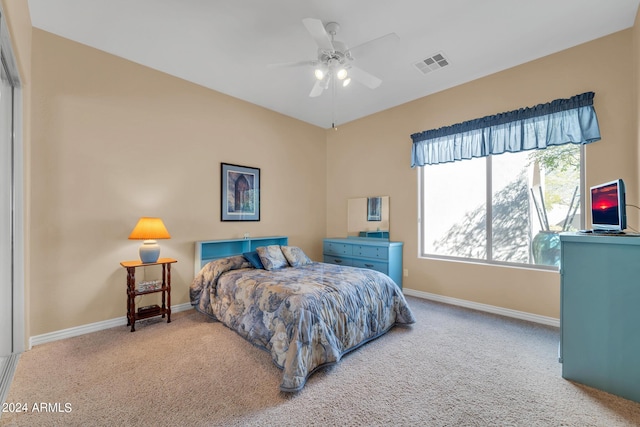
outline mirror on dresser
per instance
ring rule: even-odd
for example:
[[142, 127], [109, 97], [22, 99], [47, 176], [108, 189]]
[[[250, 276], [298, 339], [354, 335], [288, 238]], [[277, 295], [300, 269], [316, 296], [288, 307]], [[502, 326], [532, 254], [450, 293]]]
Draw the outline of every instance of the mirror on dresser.
[[365, 197], [348, 199], [348, 236], [367, 237], [384, 239], [389, 240], [389, 196], [375, 196], [371, 197]]

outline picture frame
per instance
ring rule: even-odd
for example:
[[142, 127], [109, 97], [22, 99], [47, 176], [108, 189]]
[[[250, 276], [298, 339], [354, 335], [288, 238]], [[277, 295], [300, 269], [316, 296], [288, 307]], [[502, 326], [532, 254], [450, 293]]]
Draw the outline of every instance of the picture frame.
[[382, 197], [367, 197], [367, 221], [381, 221], [382, 211]]
[[226, 163], [221, 163], [221, 221], [260, 221], [260, 169], [254, 167], [244, 166]]

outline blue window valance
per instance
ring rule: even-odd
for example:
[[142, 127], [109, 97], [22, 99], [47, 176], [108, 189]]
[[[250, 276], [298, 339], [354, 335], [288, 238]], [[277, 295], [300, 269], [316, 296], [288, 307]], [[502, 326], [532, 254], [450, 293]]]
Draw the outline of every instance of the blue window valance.
[[552, 146], [570, 143], [577, 144], [586, 144], [600, 140], [600, 132], [593, 104], [594, 92], [587, 92], [567, 99], [558, 99], [548, 103], [472, 120], [436, 129], [425, 131], [411, 135], [413, 142], [412, 146], [411, 167], [442, 163], [509, 152], [517, 152], [534, 149], [542, 149]]

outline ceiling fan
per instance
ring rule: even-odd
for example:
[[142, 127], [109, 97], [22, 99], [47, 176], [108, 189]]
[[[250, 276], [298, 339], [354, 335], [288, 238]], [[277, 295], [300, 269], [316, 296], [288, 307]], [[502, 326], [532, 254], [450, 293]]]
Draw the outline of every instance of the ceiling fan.
[[269, 66], [274, 67], [309, 66], [314, 67], [314, 74], [317, 80], [308, 96], [313, 97], [320, 96], [329, 86], [331, 82], [339, 82], [346, 87], [352, 80], [356, 81], [372, 89], [376, 88], [382, 83], [381, 79], [358, 67], [353, 64], [356, 55], [377, 48], [382, 48], [396, 43], [399, 39], [395, 33], [391, 33], [350, 48], [343, 42], [334, 39], [340, 28], [337, 22], [330, 22], [324, 25], [320, 19], [307, 18], [303, 20], [303, 24], [318, 46], [317, 59], [281, 64], [273, 64]]

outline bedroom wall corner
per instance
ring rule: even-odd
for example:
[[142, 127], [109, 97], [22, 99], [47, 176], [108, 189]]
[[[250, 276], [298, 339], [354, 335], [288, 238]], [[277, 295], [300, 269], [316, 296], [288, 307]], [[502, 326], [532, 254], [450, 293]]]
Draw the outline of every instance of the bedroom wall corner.
[[[172, 305], [189, 303], [188, 288], [193, 278], [194, 241], [243, 237], [245, 232], [253, 236], [288, 235], [290, 244], [299, 246], [314, 259], [321, 258], [321, 240], [325, 232], [326, 155], [324, 130], [38, 29], [33, 30], [33, 96], [31, 189], [31, 336], [123, 317], [126, 307], [125, 292], [126, 272], [118, 262], [138, 258], [139, 241], [128, 241], [128, 236], [140, 216], [161, 216], [173, 238], [161, 241], [161, 256], [178, 259], [172, 270]], [[259, 222], [222, 222], [220, 208], [220, 162], [261, 168], [261, 217]], [[145, 296], [137, 303], [144, 305], [156, 303], [153, 296]], [[148, 266], [143, 273], [152, 278], [158, 273]]]
[[[640, 183], [640, 120], [639, 116], [640, 112], [640, 7], [636, 14], [633, 27], [632, 28], [632, 60], [633, 72], [632, 91], [634, 98], [634, 110], [633, 114], [634, 120], [634, 132], [636, 151], [636, 161], [639, 166], [637, 169], [636, 182]], [[635, 201], [640, 201], [640, 184], [639, 183], [635, 196]]]
[[[629, 89], [632, 85], [631, 30], [625, 30], [413, 101], [341, 126], [339, 130], [328, 135], [327, 212], [338, 214], [336, 218], [328, 217], [327, 234], [338, 236], [346, 234], [346, 201], [349, 197], [381, 194], [390, 195], [390, 239], [404, 242], [404, 267], [410, 274], [403, 278], [403, 288], [559, 319], [560, 302], [559, 293], [560, 278], [557, 272], [418, 258], [417, 171], [410, 168], [410, 134], [567, 97], [589, 91], [596, 92], [595, 103], [603, 139], [586, 147], [586, 186], [620, 177], [626, 180], [630, 195], [638, 192], [638, 168], [634, 98]], [[637, 216], [633, 216], [631, 225], [638, 229]]]

